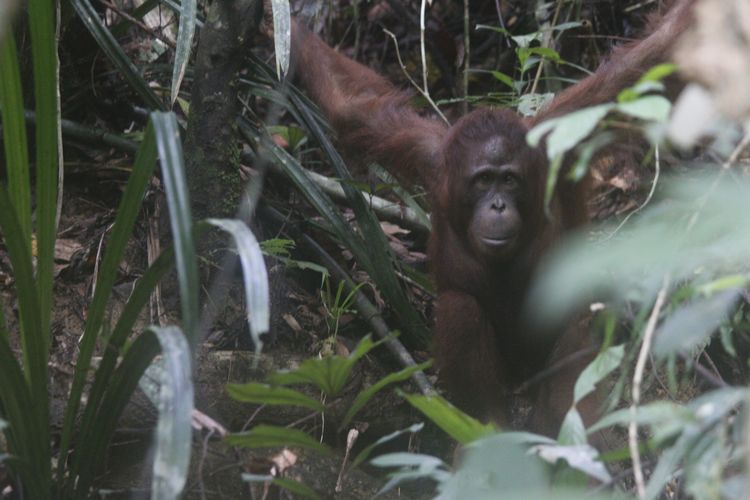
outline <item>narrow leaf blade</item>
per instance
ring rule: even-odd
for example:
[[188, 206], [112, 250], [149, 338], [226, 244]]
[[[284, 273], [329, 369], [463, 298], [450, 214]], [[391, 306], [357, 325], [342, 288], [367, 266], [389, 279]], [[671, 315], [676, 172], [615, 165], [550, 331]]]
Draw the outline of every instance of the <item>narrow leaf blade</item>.
[[170, 103], [174, 104], [189, 61], [192, 42], [195, 32], [197, 12], [197, 0], [182, 0], [180, 10], [179, 27], [175, 53], [175, 59], [173, 69], [171, 91]]

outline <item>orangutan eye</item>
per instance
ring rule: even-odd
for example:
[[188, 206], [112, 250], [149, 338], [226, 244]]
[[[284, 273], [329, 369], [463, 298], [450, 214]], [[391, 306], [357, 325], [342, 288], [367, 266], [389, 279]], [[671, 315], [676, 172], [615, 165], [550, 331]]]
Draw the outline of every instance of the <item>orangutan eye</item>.
[[502, 178], [502, 182], [506, 187], [513, 188], [520, 186], [520, 179], [515, 174], [511, 173], [505, 173]]
[[488, 184], [492, 182], [493, 178], [491, 174], [487, 172], [484, 172], [477, 176], [476, 181], [477, 182], [481, 184]]

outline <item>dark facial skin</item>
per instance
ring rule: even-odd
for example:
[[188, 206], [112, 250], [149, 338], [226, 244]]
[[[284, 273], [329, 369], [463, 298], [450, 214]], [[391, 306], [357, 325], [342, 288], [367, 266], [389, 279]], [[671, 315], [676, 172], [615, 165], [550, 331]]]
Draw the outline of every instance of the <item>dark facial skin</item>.
[[521, 166], [508, 157], [503, 138], [499, 136], [486, 141], [469, 154], [469, 166], [465, 172], [467, 202], [473, 206], [472, 213], [467, 230], [470, 247], [479, 256], [491, 262], [505, 261], [514, 255], [519, 246], [521, 238], [522, 222], [521, 206], [524, 198], [524, 178]]

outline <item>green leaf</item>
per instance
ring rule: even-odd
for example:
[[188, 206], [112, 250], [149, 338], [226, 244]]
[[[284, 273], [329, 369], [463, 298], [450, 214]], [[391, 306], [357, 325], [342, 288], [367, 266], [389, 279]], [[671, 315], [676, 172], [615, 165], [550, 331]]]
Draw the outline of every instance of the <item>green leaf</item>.
[[[695, 420], [691, 411], [687, 408], [681, 405], [666, 401], [658, 401], [637, 407], [635, 422], [639, 425], [648, 425], [654, 427], [660, 426], [670, 423], [677, 429], [694, 422]], [[588, 429], [588, 433], [590, 434], [614, 425], [627, 425], [632, 419], [630, 408], [623, 408], [607, 415], [600, 420]]]
[[287, 478], [274, 478], [272, 481], [273, 484], [285, 489], [295, 495], [316, 500], [324, 498], [311, 488], [303, 483]]
[[508, 30], [498, 26], [489, 25], [481, 24], [475, 24], [475, 30], [479, 31], [486, 30], [493, 31], [497, 33], [509, 36], [511, 34]]
[[524, 49], [519, 49], [525, 51], [525, 57], [532, 55], [537, 55], [541, 57], [553, 61], [551, 62], [559, 63], [562, 61], [560, 56], [558, 52], [551, 48], [547, 47], [531, 47]]
[[0, 41], [0, 114], [2, 121], [5, 161], [9, 194], [19, 219], [19, 223], [25, 240], [31, 242], [31, 202], [27, 136], [24, 115], [24, 102], [14, 34], [10, 29]]
[[334, 356], [328, 356], [320, 359], [310, 358], [302, 362], [299, 367], [293, 370], [281, 370], [269, 376], [269, 381], [273, 384], [283, 385], [304, 384], [311, 384], [327, 394], [334, 395], [334, 385], [332, 381], [333, 373], [340, 372], [345, 363], [345, 359], [336, 355]]
[[545, 187], [544, 206], [546, 215], [549, 216], [549, 207], [553, 197], [555, 188], [563, 163], [564, 158], [563, 154], [560, 154], [551, 159], [547, 175]]
[[199, 286], [197, 265], [193, 235], [193, 227], [188, 187], [185, 176], [182, 148], [176, 117], [173, 113], [154, 112], [150, 115], [153, 124], [163, 177], [169, 213], [172, 236], [175, 241], [175, 250], [183, 329], [193, 350], [197, 344], [199, 333], [199, 314], [200, 310], [198, 296]]
[[704, 425], [716, 423], [718, 421], [735, 412], [738, 405], [743, 404], [750, 393], [746, 387], [728, 387], [717, 389], [702, 395], [689, 402], [688, 406], [701, 421]]
[[470, 69], [468, 70], [472, 73], [486, 73], [491, 75], [497, 80], [512, 89], [514, 88], [514, 81], [512, 77], [502, 72], [494, 70]]
[[[714, 439], [720, 439], [725, 435], [726, 429], [714, 427], [726, 419], [728, 415], [735, 413], [737, 406], [747, 401], [748, 391], [745, 387], [729, 387], [716, 390], [703, 395], [690, 402], [689, 406], [696, 419], [693, 423], [686, 423], [678, 428], [679, 436], [676, 442], [659, 456], [659, 461], [652, 474], [646, 490], [645, 499], [657, 498], [667, 481], [674, 476], [680, 463], [687, 467], [685, 474], [689, 472], [696, 459], [700, 458], [710, 440], [706, 442], [706, 435], [710, 436]], [[719, 457], [719, 466], [725, 465], [724, 457]], [[695, 484], [691, 484], [691, 488], [695, 488]]]
[[518, 98], [517, 111], [524, 116], [534, 116], [551, 102], [554, 97], [554, 93], [527, 93], [522, 95]]
[[567, 445], [581, 445], [586, 444], [586, 432], [585, 425], [580, 414], [574, 405], [566, 414], [561, 426], [557, 440], [560, 444]]
[[644, 73], [638, 81], [638, 84], [647, 82], [656, 81], [660, 81], [669, 76], [673, 74], [678, 70], [678, 66], [672, 63], [664, 63], [655, 66], [650, 69]]
[[618, 103], [615, 109], [620, 112], [642, 120], [651, 121], [662, 123], [667, 122], [671, 108], [671, 103], [665, 97], [656, 95], [648, 95], [632, 101]]
[[595, 154], [605, 147], [613, 142], [615, 138], [611, 132], [602, 131], [596, 134], [590, 139], [585, 141], [576, 148], [576, 161], [569, 170], [567, 178], [575, 182], [577, 182], [583, 179]]
[[356, 414], [374, 395], [387, 386], [396, 382], [401, 382], [408, 379], [414, 373], [418, 371], [423, 370], [430, 366], [433, 362], [429, 361], [418, 365], [405, 368], [397, 372], [389, 374], [359, 393], [350, 406], [339, 427], [340, 432], [345, 428]]
[[290, 250], [295, 248], [296, 244], [292, 239], [272, 238], [260, 242], [261, 249], [265, 255], [276, 257], [290, 257]]
[[7, 340], [7, 335], [0, 335], [0, 397], [0, 406], [2, 406], [2, 413], [12, 428], [12, 432], [6, 432], [9, 448], [14, 451], [14, 455], [29, 464], [35, 464], [31, 467], [9, 467], [17, 474], [30, 494], [38, 494], [41, 499], [50, 492], [44, 490], [45, 485], [37, 481], [36, 467], [45, 467], [49, 462], [49, 455], [45, 455], [45, 435], [40, 430], [49, 425], [46, 421], [39, 419], [34, 410], [34, 403], [22, 370]]
[[274, 47], [276, 58], [276, 72], [279, 79], [287, 73], [289, 67], [291, 44], [291, 18], [289, 0], [271, 0], [272, 13], [273, 17], [274, 41]]
[[[654, 202], [615, 237], [594, 245], [588, 238], [570, 238], [559, 246], [537, 275], [538, 281], [534, 284], [529, 302], [535, 304], [535, 311], [544, 312], [530, 317], [532, 321], [553, 323], [589, 301], [594, 292], [598, 300], [610, 300], [615, 307], [624, 300], [652, 302], [662, 285], [662, 276], [669, 272], [673, 282], [704, 280], [708, 282], [744, 270], [743, 263], [750, 252], [750, 219], [736, 215], [750, 212], [750, 198], [746, 195], [750, 185], [746, 179], [738, 178], [718, 180], [712, 176], [696, 175], [689, 179], [674, 180], [661, 188], [667, 203]], [[697, 223], [689, 227], [685, 215], [691, 213]], [[715, 186], [711, 191], [706, 186]]]
[[656, 93], [660, 92], [664, 92], [665, 88], [661, 82], [644, 82], [623, 90], [619, 92], [616, 99], [618, 103], [627, 103], [638, 99], [643, 95], [652, 92]]
[[512, 78], [504, 73], [497, 71], [490, 71], [490, 72], [494, 78], [504, 84], [510, 88], [514, 88], [514, 82]]
[[617, 97], [618, 104], [636, 100], [641, 96], [649, 92], [663, 92], [665, 87], [661, 80], [674, 73], [677, 69], [676, 65], [670, 63], [666, 63], [655, 66], [644, 73], [634, 86], [625, 89], [620, 92]]
[[457, 472], [441, 485], [439, 499], [445, 500], [462, 498], [471, 499], [510, 498], [543, 499], [559, 497], [550, 490], [544, 462], [537, 457], [528, 453], [525, 446], [519, 444], [512, 434], [500, 433], [480, 440], [467, 447], [464, 458]]
[[[0, 358], [2, 380], [0, 394], [2, 406], [18, 433], [15, 442], [34, 475], [25, 478], [24, 486], [42, 498], [49, 493], [51, 486], [49, 422], [47, 384], [47, 345], [42, 331], [40, 305], [34, 280], [30, 242], [25, 239], [6, 189], [0, 185], [0, 233], [4, 238], [7, 253], [13, 268], [21, 328], [20, 332], [25, 374], [21, 375], [19, 366], [9, 345], [7, 332], [0, 333]], [[5, 330], [5, 325], [0, 325], [0, 329]], [[20, 476], [27, 476], [25, 470]]]
[[[529, 50], [525, 48], [517, 48], [516, 50], [519, 61], [520, 70], [522, 75], [524, 74], [533, 68], [540, 62], [541, 58], [533, 56]], [[518, 80], [516, 88], [516, 93], [521, 93], [521, 80]]]
[[524, 35], [520, 35], [512, 36], [511, 39], [518, 45], [519, 49], [524, 49], [530, 47], [531, 43], [541, 41], [544, 35], [543, 31], [537, 31], [532, 33]]
[[414, 434], [421, 431], [424, 427], [424, 423], [418, 423], [407, 428], [396, 431], [380, 438], [376, 441], [368, 446], [359, 453], [351, 463], [351, 468], [355, 468], [369, 457], [374, 449], [378, 446], [394, 439], [406, 433]]
[[436, 467], [442, 467], [446, 465], [443, 461], [436, 457], [430, 455], [404, 452], [395, 452], [378, 456], [371, 461], [371, 464], [380, 467], [419, 467], [425, 469], [430, 469]]
[[267, 271], [261, 249], [252, 231], [241, 220], [227, 219], [208, 219], [207, 222], [231, 234], [235, 241], [235, 245], [241, 262], [243, 273], [243, 280], [246, 297], [247, 319], [256, 354], [260, 354], [263, 343], [260, 336], [269, 331], [270, 323], [270, 298]]
[[275, 125], [267, 125], [265, 128], [270, 135], [275, 136], [279, 136], [287, 141], [289, 149], [292, 151], [296, 151], [307, 142], [307, 135], [305, 131], [299, 127], [295, 126]]
[[724, 429], [713, 428], [697, 437], [697, 438], [686, 458], [685, 469], [685, 491], [692, 498], [716, 498], [722, 491], [723, 480], [727, 469], [731, 470], [732, 464], [727, 460], [729, 453], [728, 448], [734, 447], [734, 443], [730, 442]]
[[722, 322], [726, 321], [740, 298], [738, 290], [728, 290], [707, 298], [696, 299], [691, 303], [682, 306], [666, 319], [659, 329], [655, 338], [653, 348], [654, 355], [663, 356], [677, 352], [690, 352], [699, 345], [704, 345]]
[[384, 493], [405, 482], [418, 479], [430, 479], [439, 484], [446, 482], [450, 477], [447, 465], [440, 459], [430, 455], [413, 453], [397, 452], [376, 457], [370, 463], [379, 467], [400, 467], [399, 471], [389, 473], [390, 479], [381, 489], [377, 495]]
[[658, 498], [664, 487], [673, 475], [673, 473], [687, 453], [694, 438], [694, 436], [686, 433], [680, 436], [675, 444], [664, 452], [659, 456], [657, 465], [654, 469], [649, 479], [644, 497], [646, 499], [654, 499]]
[[251, 382], [244, 384], [227, 384], [227, 391], [232, 398], [238, 401], [251, 403], [273, 405], [290, 405], [303, 407], [322, 412], [325, 410], [325, 406], [317, 400], [298, 391], [284, 387], [273, 386], [255, 382]]
[[337, 396], [343, 388], [355, 363], [368, 352], [383, 341], [374, 343], [369, 335], [362, 339], [353, 352], [346, 358], [337, 355], [329, 356], [320, 359], [312, 358], [303, 361], [297, 369], [288, 371], [279, 371], [268, 378], [273, 384], [286, 385], [304, 383], [309, 383], [314, 385], [329, 396]]
[[246, 474], [242, 474], [243, 481], [250, 482], [254, 482], [271, 483], [287, 490], [295, 495], [306, 498], [319, 499], [323, 498], [314, 490], [301, 482], [286, 478], [278, 478], [271, 475]]
[[228, 435], [225, 440], [229, 445], [247, 448], [295, 447], [299, 447], [312, 450], [327, 455], [331, 454], [330, 449], [308, 435], [304, 432], [297, 429], [265, 425], [259, 425], [247, 432]]
[[550, 28], [553, 31], [565, 31], [579, 27], [583, 26], [585, 23], [578, 21], [569, 21], [571, 22], [566, 22], [558, 24]]
[[491, 424], [483, 424], [460, 410], [443, 398], [438, 396], [407, 395], [402, 393], [409, 403], [420, 411], [428, 418], [450, 436], [461, 444], [466, 444], [497, 431], [496, 427]]
[[24, 361], [23, 365], [27, 381], [30, 385], [30, 389], [35, 392], [34, 388], [45, 383], [46, 377], [46, 345], [42, 331], [40, 307], [36, 284], [34, 280], [34, 270], [30, 242], [25, 239], [9, 195], [5, 187], [0, 187], [0, 233], [4, 238], [6, 248], [13, 270], [18, 303], [20, 322], [23, 326], [20, 330], [20, 335]]
[[604, 464], [599, 459], [599, 454], [595, 448], [586, 444], [581, 444], [572, 446], [568, 445], [548, 444], [541, 444], [533, 447], [533, 452], [551, 465], [556, 465], [559, 460], [564, 460], [570, 468], [580, 471], [602, 483], [607, 484], [611, 483], [612, 478]]
[[189, 469], [192, 438], [192, 419], [194, 387], [192, 382], [191, 355], [190, 348], [180, 328], [173, 326], [163, 328], [155, 327], [148, 328], [158, 337], [161, 348], [162, 356], [157, 363], [163, 368], [157, 409], [159, 413], [155, 439], [155, 453], [153, 467], [153, 476], [151, 488], [151, 498], [168, 499], [178, 499], [184, 487]]
[[175, 57], [172, 76], [171, 95], [170, 101], [173, 105], [178, 95], [179, 89], [189, 61], [190, 53], [195, 30], [197, 11], [197, 0], [182, 0], [180, 9], [178, 38], [176, 44]]
[[574, 390], [574, 404], [578, 403], [585, 397], [594, 391], [596, 385], [621, 365], [625, 353], [623, 344], [609, 348], [598, 355], [583, 371], [579, 376], [576, 382]]
[[543, 121], [527, 133], [527, 143], [533, 147], [538, 146], [545, 135], [549, 133], [546, 139], [546, 147], [548, 159], [553, 159], [573, 148], [591, 133], [604, 116], [615, 106], [611, 104], [601, 104], [576, 111], [563, 116]]
[[695, 287], [695, 293], [703, 295], [708, 297], [725, 291], [741, 289], [746, 287], [750, 281], [750, 277], [740, 274], [732, 274], [734, 275], [723, 276], [710, 282], [701, 284]]
[[[39, 331], [32, 334], [40, 336], [28, 350], [24, 349], [24, 356], [28, 363], [27, 367], [37, 424], [49, 419], [48, 365], [52, 312], [54, 308], [53, 286], [54, 268], [54, 255], [57, 227], [58, 191], [60, 153], [59, 134], [59, 75], [58, 68], [55, 8], [51, 0], [28, 0], [28, 15], [34, 84], [33, 96], [36, 115], [35, 140], [35, 209], [36, 232], [36, 292], [38, 299]], [[51, 468], [49, 462], [36, 462], [31, 466], [36, 468], [38, 487], [43, 490], [51, 488]], [[51, 456], [49, 426], [37, 428], [41, 436], [43, 454]]]

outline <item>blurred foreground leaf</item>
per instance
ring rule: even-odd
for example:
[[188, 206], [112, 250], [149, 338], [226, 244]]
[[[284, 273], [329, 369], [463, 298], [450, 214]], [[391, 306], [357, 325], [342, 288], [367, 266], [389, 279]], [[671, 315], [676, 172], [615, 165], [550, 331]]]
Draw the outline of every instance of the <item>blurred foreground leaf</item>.
[[[668, 273], [674, 282], [690, 281], [698, 286], [738, 272], [747, 272], [747, 257], [750, 253], [750, 218], [737, 215], [750, 213], [750, 181], [744, 178], [718, 179], [714, 176], [700, 176], [690, 180], [672, 180], [666, 189], [663, 201], [651, 207], [613, 238], [594, 244], [583, 234], [569, 239], [561, 245], [539, 272], [528, 303], [529, 317], [545, 324], [559, 321], [591, 300], [610, 300], [616, 303], [628, 300], [650, 302], [662, 285], [662, 276]], [[698, 338], [723, 310], [718, 304], [705, 304], [705, 309], [713, 312], [711, 320], [691, 325], [681, 320], [678, 325], [696, 329]]]

